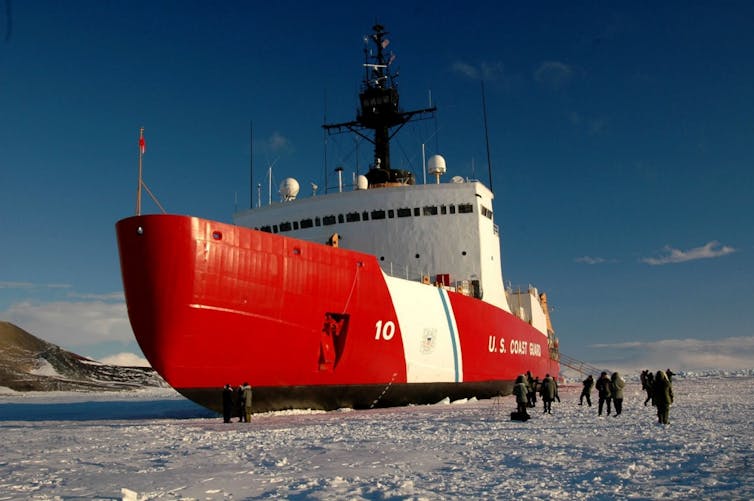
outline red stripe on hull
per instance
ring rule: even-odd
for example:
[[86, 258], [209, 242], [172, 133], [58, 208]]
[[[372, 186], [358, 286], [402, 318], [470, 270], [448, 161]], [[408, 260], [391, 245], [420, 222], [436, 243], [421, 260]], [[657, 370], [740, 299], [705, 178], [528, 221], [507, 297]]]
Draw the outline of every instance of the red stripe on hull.
[[502, 379], [515, 380], [516, 376], [530, 371], [532, 375], [543, 379], [546, 373], [557, 379], [559, 373], [559, 363], [551, 358], [547, 337], [527, 323], [505, 311], [476, 299], [456, 293], [449, 293], [458, 329], [463, 359], [465, 381], [482, 381]]

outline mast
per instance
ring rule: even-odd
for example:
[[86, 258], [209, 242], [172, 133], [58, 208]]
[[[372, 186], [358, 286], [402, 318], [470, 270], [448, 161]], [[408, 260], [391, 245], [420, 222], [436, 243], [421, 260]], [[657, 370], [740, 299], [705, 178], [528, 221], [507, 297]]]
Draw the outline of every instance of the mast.
[[[415, 119], [424, 119], [432, 117], [436, 107], [432, 107], [410, 111], [402, 111], [399, 106], [399, 95], [396, 82], [397, 74], [392, 72], [391, 65], [395, 58], [394, 54], [387, 55], [386, 49], [390, 42], [386, 37], [387, 33], [382, 25], [375, 24], [371, 35], [365, 38], [364, 57], [364, 78], [360, 95], [360, 105], [355, 121], [333, 124], [326, 124], [322, 127], [330, 134], [342, 132], [348, 130], [366, 139], [374, 144], [374, 161], [366, 176], [371, 187], [399, 184], [414, 184], [414, 177], [411, 172], [392, 168], [390, 160], [390, 140], [405, 124]], [[363, 130], [372, 130], [372, 137], [366, 134]], [[374, 45], [370, 50], [369, 41]]]
[[136, 214], [137, 216], [141, 215], [141, 196], [142, 192], [143, 180], [143, 169], [142, 162], [143, 156], [145, 152], [146, 144], [144, 137], [144, 127], [141, 127], [139, 133], [139, 138], [138, 175], [138, 182], [136, 204]]

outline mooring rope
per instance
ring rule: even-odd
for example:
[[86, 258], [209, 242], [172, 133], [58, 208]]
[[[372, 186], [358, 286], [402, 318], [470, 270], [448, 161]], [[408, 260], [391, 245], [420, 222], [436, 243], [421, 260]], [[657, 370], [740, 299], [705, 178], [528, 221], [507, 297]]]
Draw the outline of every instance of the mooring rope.
[[394, 380], [397, 375], [397, 373], [393, 373], [391, 380], [386, 386], [380, 395], [374, 400], [370, 406], [370, 409], [374, 408], [375, 406], [388, 390], [392, 384]]

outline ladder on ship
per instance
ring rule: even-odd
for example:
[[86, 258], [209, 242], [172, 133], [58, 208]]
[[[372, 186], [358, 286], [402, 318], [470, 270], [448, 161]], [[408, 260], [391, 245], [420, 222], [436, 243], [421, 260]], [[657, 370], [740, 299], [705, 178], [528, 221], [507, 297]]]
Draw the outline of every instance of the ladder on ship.
[[601, 369], [582, 361], [576, 359], [560, 352], [559, 357], [559, 361], [562, 366], [565, 366], [578, 372], [582, 375], [587, 374], [599, 375], [603, 371], [610, 372], [605, 369]]

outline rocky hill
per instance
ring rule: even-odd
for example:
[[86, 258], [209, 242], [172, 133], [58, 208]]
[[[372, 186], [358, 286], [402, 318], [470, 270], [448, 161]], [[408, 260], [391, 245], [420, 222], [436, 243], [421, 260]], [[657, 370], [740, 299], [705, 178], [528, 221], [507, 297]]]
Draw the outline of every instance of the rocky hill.
[[167, 383], [151, 368], [111, 366], [100, 363], [67, 351], [58, 346], [38, 338], [11, 323], [0, 321], [0, 386], [7, 387], [17, 391], [111, 391], [130, 390], [145, 387], [168, 387]]

